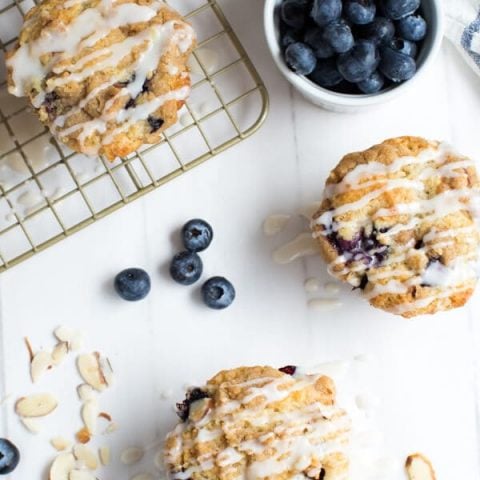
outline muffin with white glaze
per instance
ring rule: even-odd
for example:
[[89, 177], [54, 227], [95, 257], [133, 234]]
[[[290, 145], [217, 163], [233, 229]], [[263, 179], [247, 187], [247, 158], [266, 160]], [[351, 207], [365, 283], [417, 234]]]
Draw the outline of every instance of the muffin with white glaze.
[[17, 44], [7, 55], [8, 84], [10, 93], [19, 96], [27, 96], [42, 122], [47, 125], [55, 136], [75, 151], [90, 155], [103, 155], [111, 160], [118, 156], [126, 156], [144, 143], [153, 144], [160, 141], [162, 132], [177, 121], [177, 113], [190, 93], [190, 76], [187, 66], [187, 59], [195, 44], [195, 35], [191, 26], [183, 20], [179, 14], [160, 0], [45, 0], [28, 12]]
[[351, 421], [346, 411], [337, 405], [335, 384], [330, 377], [320, 374], [307, 374], [294, 367], [286, 367], [279, 370], [269, 367], [240, 367], [220, 372], [202, 387], [190, 390], [184, 402], [177, 405], [181, 423], [168, 435], [165, 446], [165, 460], [168, 478], [175, 480], [251, 479], [280, 480], [294, 479], [337, 480], [348, 478], [349, 463], [347, 451], [350, 439]]
[[477, 281], [478, 251], [480, 236], [478, 224], [479, 190], [480, 185], [474, 162], [453, 150], [449, 145], [416, 137], [401, 137], [388, 140], [365, 151], [347, 154], [331, 173], [327, 181], [321, 208], [313, 217], [312, 224], [313, 235], [317, 238], [331, 274], [359, 289], [372, 305], [392, 313], [408, 317], [450, 309], [464, 305], [473, 292]]

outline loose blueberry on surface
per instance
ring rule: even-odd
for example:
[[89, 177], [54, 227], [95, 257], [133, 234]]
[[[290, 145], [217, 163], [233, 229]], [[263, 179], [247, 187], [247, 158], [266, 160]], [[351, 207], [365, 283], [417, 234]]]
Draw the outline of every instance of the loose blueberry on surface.
[[313, 51], [309, 46], [301, 42], [297, 42], [288, 46], [285, 52], [285, 56], [287, 64], [295, 73], [302, 75], [309, 75], [315, 68], [317, 60]]
[[395, 50], [387, 46], [385, 46], [381, 48], [381, 60], [379, 68], [382, 73], [388, 78], [394, 82], [398, 83], [399, 82], [405, 81], [413, 77], [416, 72], [416, 61], [410, 56]]
[[117, 274], [114, 281], [114, 287], [119, 296], [125, 300], [130, 301], [138, 301], [144, 299], [150, 291], [151, 287], [151, 281], [148, 273], [141, 269], [137, 268], [129, 268]]
[[382, 7], [383, 5], [383, 10], [386, 16], [394, 20], [399, 20], [412, 14], [420, 7], [421, 0], [383, 0]]
[[393, 22], [389, 19], [384, 17], [376, 17], [371, 23], [362, 27], [361, 32], [362, 36], [366, 39], [374, 41], [378, 45], [382, 43], [390, 41], [394, 37], [395, 33], [395, 26]]
[[329, 59], [325, 60], [317, 61], [317, 66], [316, 68], [309, 77], [313, 82], [320, 86], [325, 88], [332, 87], [339, 84], [343, 79], [342, 75], [338, 71], [336, 63], [334, 59]]
[[281, 18], [285, 24], [297, 29], [302, 28], [305, 24], [308, 17], [308, 0], [284, 0], [281, 6]]
[[339, 71], [346, 80], [353, 83], [361, 82], [370, 76], [376, 69], [380, 61], [380, 58], [376, 47], [373, 42], [366, 40], [359, 40], [349, 52], [339, 55], [337, 63], [338, 69]]
[[349, 25], [343, 19], [339, 19], [341, 20], [334, 21], [328, 24], [325, 28], [323, 32], [323, 39], [329, 44], [330, 44], [334, 51], [338, 53], [344, 53], [348, 51], [353, 47], [354, 43], [354, 38], [351, 30]]
[[175, 255], [170, 265], [170, 275], [175, 281], [183, 285], [190, 285], [196, 282], [200, 277], [203, 271], [203, 264], [201, 258], [195, 252], [185, 251]]
[[346, 17], [354, 24], [362, 25], [371, 23], [374, 20], [376, 12], [376, 3], [372, 0], [349, 0], [345, 2], [344, 7]]
[[199, 388], [195, 388], [187, 392], [186, 397], [184, 401], [176, 404], [177, 410], [177, 414], [183, 422], [187, 421], [190, 412], [190, 408], [193, 403], [199, 400], [210, 397], [208, 393]]
[[399, 38], [395, 38], [386, 44], [386, 45], [394, 50], [399, 51], [397, 52], [403, 53], [415, 59], [417, 52], [417, 47], [415, 43], [411, 41]]
[[210, 224], [201, 219], [194, 219], [187, 222], [183, 227], [181, 232], [183, 243], [186, 249], [193, 252], [199, 252], [205, 250], [210, 244], [213, 238], [213, 230]]
[[323, 35], [323, 30], [317, 27], [310, 27], [306, 32], [304, 38], [304, 42], [310, 46], [313, 50], [315, 54], [318, 59], [326, 59], [332, 57], [335, 53], [332, 47], [329, 43], [324, 40]]
[[342, 0], [314, 0], [311, 12], [311, 16], [315, 23], [321, 27], [325, 26], [332, 21], [339, 19], [341, 15], [342, 11]]
[[427, 26], [426, 22], [422, 16], [418, 15], [412, 15], [404, 18], [399, 21], [397, 25], [397, 29], [399, 36], [407, 40], [414, 41], [420, 41], [424, 39], [426, 35], [427, 31]]
[[0, 438], [0, 475], [6, 475], [14, 471], [18, 465], [20, 460], [20, 454], [18, 448], [10, 441], [8, 439]]
[[228, 280], [223, 277], [213, 277], [205, 282], [201, 290], [203, 301], [210, 308], [219, 310], [226, 308], [231, 305], [235, 298], [236, 293], [234, 287]]
[[290, 375], [294, 375], [296, 371], [296, 366], [289, 365], [278, 369], [280, 372]]
[[378, 92], [383, 88], [385, 81], [383, 76], [380, 72], [376, 71], [370, 76], [362, 81], [357, 83], [358, 88], [365, 94], [372, 94]]

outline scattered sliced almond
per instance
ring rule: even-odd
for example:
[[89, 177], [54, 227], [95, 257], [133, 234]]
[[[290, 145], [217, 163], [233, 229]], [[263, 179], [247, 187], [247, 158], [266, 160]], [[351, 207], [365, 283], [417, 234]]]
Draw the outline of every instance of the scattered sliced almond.
[[56, 457], [51, 466], [49, 474], [49, 480], [69, 480], [69, 475], [71, 471], [75, 468], [75, 458], [73, 454], [69, 453], [62, 453]]
[[107, 446], [99, 448], [99, 455], [100, 461], [102, 465], [107, 466], [110, 464], [111, 458], [111, 452], [110, 447]]
[[21, 421], [25, 428], [30, 432], [34, 434], [38, 434], [39, 433], [41, 429], [39, 420], [36, 418], [21, 418]]
[[77, 387], [77, 392], [79, 397], [82, 402], [84, 402], [95, 399], [95, 392], [93, 388], [88, 384], [82, 384]]
[[64, 359], [68, 353], [68, 344], [65, 342], [59, 342], [54, 348], [51, 355], [52, 357], [53, 362], [55, 366], [59, 365]]
[[76, 352], [82, 349], [84, 344], [84, 335], [82, 332], [76, 331], [69, 341], [69, 347], [71, 351]]
[[137, 474], [132, 477], [131, 476], [131, 480], [153, 480], [154, 478], [152, 474], [148, 473], [139, 473], [141, 474]]
[[101, 373], [106, 384], [108, 388], [108, 386], [112, 385], [113, 381], [113, 370], [110, 362], [109, 359], [105, 357], [101, 357], [97, 352], [96, 354], [100, 368]]
[[53, 395], [46, 393], [40, 393], [21, 398], [16, 403], [15, 408], [16, 412], [19, 416], [28, 418], [33, 417], [40, 417], [48, 415], [56, 409], [59, 404]]
[[118, 425], [114, 422], [110, 422], [106, 428], [105, 429], [103, 433], [104, 434], [109, 434], [113, 433], [118, 430]]
[[64, 451], [70, 448], [71, 444], [72, 443], [63, 437], [53, 437], [50, 442], [53, 447], [58, 451]]
[[96, 480], [96, 478], [90, 471], [86, 470], [81, 470], [75, 469], [70, 472], [69, 476], [69, 480]]
[[434, 469], [429, 459], [422, 454], [416, 453], [407, 457], [406, 461], [405, 466], [408, 476], [410, 480], [436, 480], [436, 477]]
[[97, 399], [87, 400], [84, 404], [81, 411], [81, 416], [85, 426], [91, 435], [95, 435], [97, 428], [97, 422], [99, 414], [99, 409]]
[[76, 433], [76, 438], [78, 442], [82, 444], [86, 444], [91, 440], [91, 436], [87, 428], [85, 427], [84, 427]]
[[99, 352], [94, 352], [96, 353], [80, 355], [77, 360], [77, 366], [80, 374], [85, 382], [98, 391], [104, 391], [108, 386], [106, 378], [100, 366], [100, 360], [101, 358]]
[[73, 449], [73, 453], [76, 459], [80, 462], [86, 467], [91, 470], [96, 470], [98, 467], [98, 461], [95, 452], [88, 447], [82, 444], [76, 444]]
[[162, 472], [164, 469], [164, 456], [163, 451], [161, 448], [156, 454], [154, 458], [154, 463], [157, 469], [161, 470]]
[[137, 463], [143, 458], [144, 454], [145, 453], [143, 449], [138, 447], [132, 447], [125, 449], [121, 454], [120, 461], [125, 465], [132, 465]]
[[68, 327], [64, 326], [59, 326], [61, 327], [57, 327], [54, 331], [55, 336], [59, 341], [69, 343], [71, 340], [75, 335], [75, 331], [72, 329]]
[[24, 340], [27, 350], [29, 357], [30, 362], [32, 362], [34, 355], [33, 349], [29, 340], [28, 337], [25, 337]]
[[42, 375], [52, 368], [54, 361], [51, 354], [45, 351], [41, 350], [35, 354], [31, 362], [30, 372], [31, 374], [32, 382], [36, 383]]
[[98, 418], [102, 418], [110, 422], [112, 421], [112, 419], [111, 415], [105, 412], [100, 412], [98, 416], [100, 417]]

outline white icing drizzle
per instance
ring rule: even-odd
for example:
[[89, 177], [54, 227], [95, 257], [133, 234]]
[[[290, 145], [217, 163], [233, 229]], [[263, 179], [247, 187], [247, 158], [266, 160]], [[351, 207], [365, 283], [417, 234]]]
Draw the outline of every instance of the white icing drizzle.
[[[255, 439], [242, 439], [218, 453], [206, 453], [198, 459], [198, 463], [180, 472], [169, 472], [169, 478], [173, 480], [186, 480], [218, 467], [222, 468], [225, 476], [229, 472], [233, 475], [238, 467], [235, 478], [246, 480], [258, 480], [287, 472], [306, 472], [320, 474], [320, 467], [313, 467], [312, 462], [321, 462], [325, 455], [335, 452], [346, 454], [348, 447], [351, 422], [345, 411], [335, 404], [327, 405], [317, 402], [298, 410], [278, 411], [268, 406], [284, 399], [298, 391], [312, 387], [322, 374], [307, 374], [299, 369], [293, 377], [285, 375], [277, 378], [263, 377], [240, 384], [233, 382], [229, 386], [246, 389], [246, 394], [238, 400], [226, 400], [224, 404], [211, 411], [200, 421], [194, 424], [195, 437], [187, 441], [182, 435], [188, 425], [181, 424], [167, 437], [171, 447], [166, 450], [165, 461], [170, 467], [181, 464], [182, 449], [201, 443], [217, 440], [223, 436], [233, 438], [237, 430], [249, 425], [260, 428], [265, 425], [272, 425], [273, 429]], [[208, 430], [211, 420], [216, 420], [216, 425], [222, 429]], [[332, 476], [332, 480], [344, 479], [345, 471], [339, 475]], [[226, 383], [222, 387], [228, 388]], [[297, 478], [306, 478], [301, 475]]]
[[[115, 136], [126, 130], [135, 122], [146, 118], [169, 100], [185, 100], [191, 90], [186, 86], [130, 108], [116, 111], [115, 105], [123, 98], [135, 98], [141, 93], [144, 83], [157, 68], [164, 54], [174, 45], [182, 55], [189, 50], [195, 37], [192, 27], [180, 20], [172, 20], [162, 24], [154, 24], [136, 34], [104, 48], [92, 50], [95, 45], [107, 37], [112, 30], [135, 24], [148, 22], [155, 18], [160, 10], [169, 8], [162, 0], [153, 0], [147, 5], [141, 5], [131, 2], [116, 4], [114, 0], [101, 0], [96, 6], [85, 9], [67, 25], [56, 25], [44, 29], [38, 38], [21, 46], [7, 62], [12, 71], [13, 84], [9, 88], [10, 93], [19, 96], [28, 95], [33, 87], [39, 92], [32, 101], [37, 108], [44, 102], [46, 95], [57, 87], [71, 83], [78, 83], [95, 74], [115, 67], [134, 50], [139, 52], [130, 67], [132, 78], [114, 97], [107, 101], [101, 114], [95, 118], [65, 129], [65, 125], [72, 116], [80, 113], [93, 98], [116, 83], [128, 80], [119, 76], [111, 76], [108, 80], [91, 90], [85, 98], [62, 116], [57, 117], [51, 130], [64, 138], [77, 132], [80, 145], [84, 150], [86, 140], [95, 133], [103, 134], [113, 126], [111, 134], [102, 138], [102, 144], [113, 142]], [[67, 0], [65, 7], [69, 8], [82, 4], [84, 0]], [[42, 63], [41, 58], [53, 53], [50, 63]], [[88, 153], [97, 153], [99, 148], [93, 147]], [[56, 73], [54, 77], [48, 78], [49, 73]], [[41, 83], [47, 77], [46, 84]]]
[[[405, 215], [409, 217], [407, 223], [398, 223], [385, 232], [376, 233], [377, 238], [386, 245], [393, 244], [395, 234], [414, 229], [427, 222], [434, 225], [423, 237], [423, 245], [413, 250], [414, 240], [403, 244], [395, 241], [395, 250], [376, 266], [369, 265], [360, 254], [358, 258], [347, 251], [339, 255], [329, 264], [328, 269], [331, 274], [346, 279], [354, 286], [358, 286], [362, 274], [366, 274], [369, 281], [376, 283], [363, 294], [370, 300], [382, 294], [406, 294], [412, 285], [427, 285], [443, 292], [397, 307], [397, 313], [403, 314], [429, 305], [437, 298], [447, 298], [458, 290], [467, 290], [465, 284], [474, 282], [478, 275], [478, 250], [472, 248], [478, 243], [478, 228], [480, 192], [477, 188], [467, 188], [443, 191], [431, 198], [422, 198], [428, 181], [441, 178], [466, 177], [465, 169], [475, 168], [472, 160], [459, 156], [446, 143], [422, 150], [417, 156], [400, 157], [388, 165], [378, 162], [372, 162], [358, 165], [337, 184], [331, 184], [326, 187], [325, 198], [330, 199], [345, 193], [369, 188], [368, 193], [353, 201], [326, 212], [312, 222], [313, 227], [322, 225], [324, 230], [315, 232], [314, 236], [328, 235], [349, 228], [357, 232], [379, 219], [385, 220], [392, 216]], [[436, 261], [429, 262], [420, 275], [408, 268], [398, 265], [412, 255], [424, 255], [433, 248], [437, 251], [451, 247], [459, 241], [470, 250], [466, 253], [461, 252], [447, 264]], [[407, 203], [396, 204], [391, 208], [382, 208], [369, 213], [370, 220], [352, 219], [350, 214], [362, 209], [371, 208], [371, 203], [381, 195], [396, 189], [404, 189], [412, 192], [415, 199]], [[448, 230], [439, 230], [435, 223], [448, 215], [463, 212], [469, 212], [474, 224], [466, 226], [453, 227]], [[417, 168], [418, 172], [414, 180], [404, 178], [404, 167]], [[372, 256], [377, 250], [372, 249], [368, 253]]]

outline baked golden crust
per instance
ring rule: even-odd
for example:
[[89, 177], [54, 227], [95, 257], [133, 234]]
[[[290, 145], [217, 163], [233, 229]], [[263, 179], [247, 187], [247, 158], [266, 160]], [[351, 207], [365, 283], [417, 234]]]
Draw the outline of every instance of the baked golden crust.
[[346, 155], [331, 173], [326, 183], [325, 195], [320, 210], [314, 215], [312, 223], [313, 234], [319, 241], [322, 253], [329, 266], [330, 273], [360, 289], [373, 306], [408, 318], [462, 306], [472, 294], [477, 280], [476, 265], [478, 260], [479, 233], [477, 219], [480, 185], [474, 163], [469, 159], [458, 154], [446, 145], [416, 137], [401, 137], [388, 140], [365, 151]]
[[153, 144], [160, 141], [162, 132], [177, 121], [177, 114], [189, 93], [190, 81], [187, 60], [195, 44], [194, 32], [177, 12], [158, 0], [45, 0], [28, 12], [17, 45], [7, 56], [9, 92], [19, 96], [28, 96], [40, 119], [63, 142], [76, 151], [91, 155], [103, 155], [111, 160], [118, 156], [126, 156], [144, 143]]
[[203, 387], [190, 392], [190, 401], [181, 405], [184, 421], [167, 436], [165, 447], [166, 468], [171, 479], [189, 478], [193, 480], [250, 478], [269, 480], [284, 480], [302, 477], [316, 479], [337, 480], [346, 478], [349, 464], [345, 451], [349, 438], [350, 420], [345, 411], [335, 405], [335, 385], [329, 377], [320, 375], [290, 375], [269, 367], [240, 367], [242, 368], [220, 372]]

